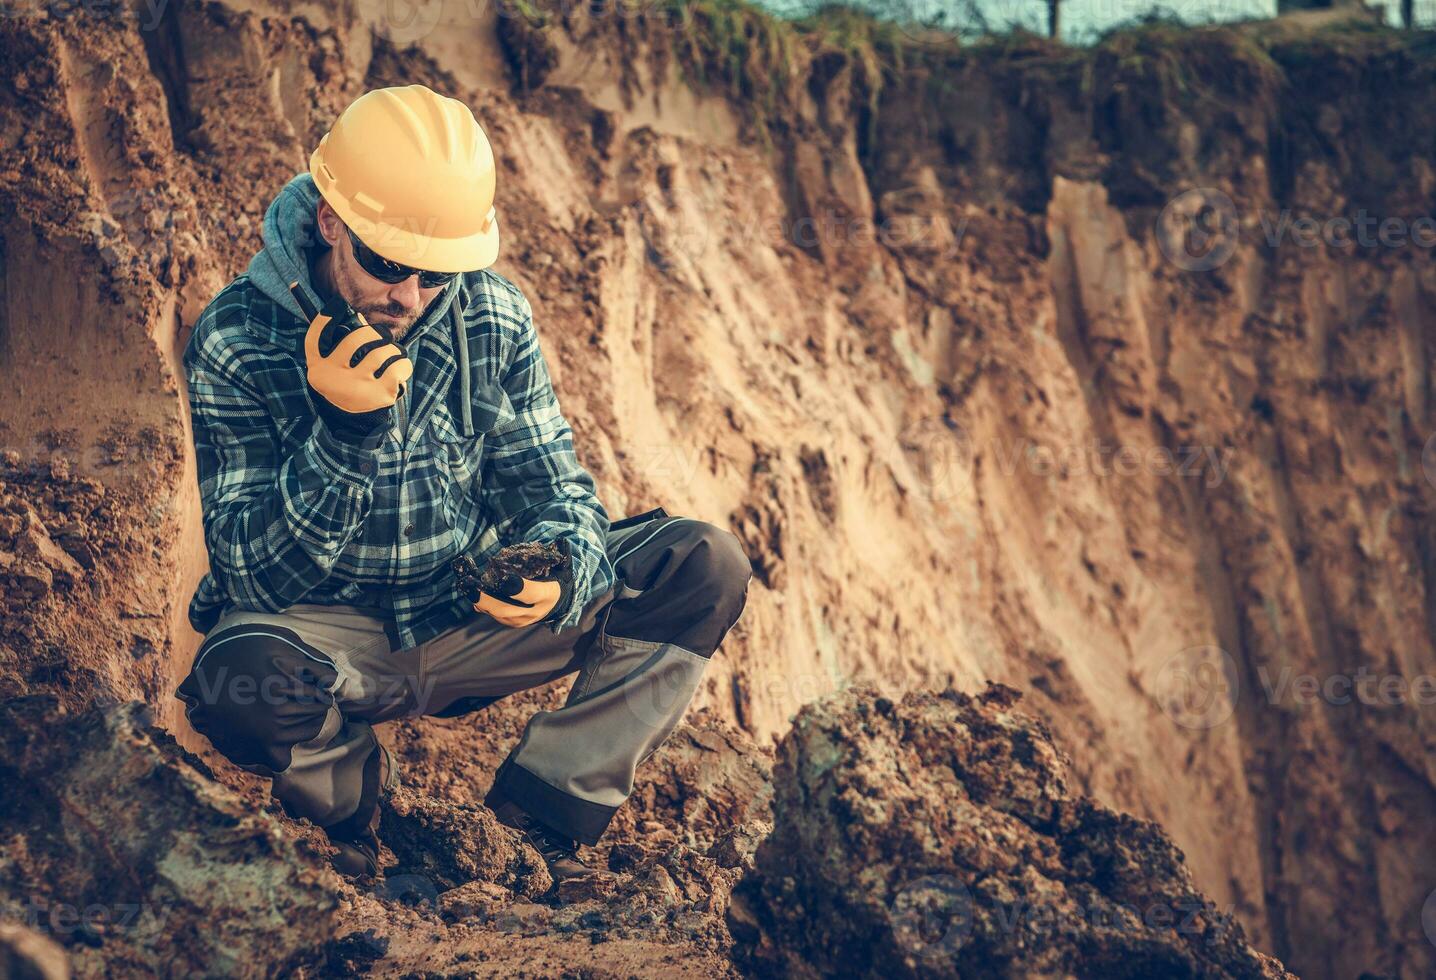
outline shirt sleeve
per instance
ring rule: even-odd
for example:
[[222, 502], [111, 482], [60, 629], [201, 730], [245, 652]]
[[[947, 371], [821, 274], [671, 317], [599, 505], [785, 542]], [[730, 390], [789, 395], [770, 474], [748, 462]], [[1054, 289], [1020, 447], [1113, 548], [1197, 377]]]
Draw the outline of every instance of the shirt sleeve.
[[574, 451], [571, 427], [563, 416], [538, 339], [528, 301], [518, 292], [520, 331], [514, 356], [502, 382], [516, 416], [492, 432], [485, 450], [481, 486], [485, 510], [495, 524], [503, 527], [506, 540], [555, 543], [566, 538], [572, 560], [572, 586], [545, 619], [554, 634], [578, 623], [586, 606], [610, 589], [615, 578], [605, 547], [610, 518], [597, 498], [595, 481], [579, 462]]
[[312, 433], [297, 451], [285, 457], [263, 398], [247, 383], [241, 359], [227, 350], [217, 354], [204, 349], [188, 352], [185, 359], [206, 545], [213, 577], [239, 608], [275, 613], [293, 604], [331, 575], [335, 561], [361, 528], [372, 501], [377, 447], [383, 438], [382, 430], [358, 445], [341, 442], [317, 418]]

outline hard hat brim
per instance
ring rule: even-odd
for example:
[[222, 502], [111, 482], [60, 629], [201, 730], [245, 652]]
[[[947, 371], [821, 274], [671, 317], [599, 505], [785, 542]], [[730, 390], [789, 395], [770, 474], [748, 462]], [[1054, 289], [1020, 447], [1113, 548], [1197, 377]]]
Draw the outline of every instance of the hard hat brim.
[[497, 212], [490, 217], [488, 229], [463, 238], [442, 238], [421, 233], [422, 221], [413, 221], [403, 225], [389, 223], [366, 216], [325, 177], [323, 169], [317, 165], [323, 159], [317, 148], [311, 158], [311, 175], [319, 192], [339, 216], [369, 248], [386, 259], [424, 271], [461, 273], [485, 269], [496, 261], [500, 246], [500, 232]]

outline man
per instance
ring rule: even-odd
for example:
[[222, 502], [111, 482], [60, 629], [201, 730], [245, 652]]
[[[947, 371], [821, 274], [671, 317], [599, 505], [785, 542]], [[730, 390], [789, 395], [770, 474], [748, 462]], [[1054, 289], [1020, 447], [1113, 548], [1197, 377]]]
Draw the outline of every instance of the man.
[[[564, 708], [536, 713], [496, 775], [485, 802], [537, 847], [558, 879], [586, 872], [577, 845], [595, 843], [631, 790], [634, 771], [678, 723], [712, 654], [745, 606], [751, 567], [733, 533], [655, 509], [612, 525], [574, 451], [570, 426], [560, 412], [526, 298], [515, 285], [488, 269], [499, 251], [494, 159], [486, 134], [464, 104], [412, 85], [368, 92], [347, 108], [311, 156], [309, 172], [290, 179], [266, 211], [261, 252], [205, 309], [184, 352], [210, 568], [191, 601], [190, 620], [206, 636], [178, 693], [191, 724], [234, 763], [267, 776], [288, 811], [322, 826], [339, 849], [334, 866], [348, 875], [377, 873], [377, 798], [391, 777], [372, 725], [406, 715], [452, 716], [478, 710], [511, 693], [579, 671]], [[552, 544], [563, 561], [510, 596], [461, 596], [452, 561], [467, 554], [481, 567], [501, 548], [520, 543]]]

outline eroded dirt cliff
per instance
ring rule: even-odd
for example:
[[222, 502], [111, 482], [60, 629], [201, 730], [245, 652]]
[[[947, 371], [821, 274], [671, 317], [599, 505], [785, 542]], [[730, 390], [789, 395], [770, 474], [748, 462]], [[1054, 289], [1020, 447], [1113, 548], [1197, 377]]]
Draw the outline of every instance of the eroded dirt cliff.
[[[751, 606], [715, 661], [699, 706], [765, 743], [801, 704], [861, 679], [888, 693], [998, 681], [1015, 686], [1071, 754], [1077, 790], [1167, 829], [1200, 890], [1303, 976], [1428, 975], [1436, 966], [1420, 912], [1436, 882], [1430, 705], [1302, 696], [1301, 678], [1421, 678], [1436, 669], [1430, 634], [1431, 253], [1417, 244], [1303, 245], [1291, 218], [1415, 218], [1431, 210], [1430, 38], [1361, 31], [1137, 30], [1082, 52], [1020, 37], [962, 50], [838, 19], [801, 36], [745, 11], [551, 16], [541, 25], [501, 8], [435, 2], [400, 24], [386, 6], [227, 2], [4, 7], [0, 20], [0, 312], [0, 482], [0, 692], [53, 694], [66, 711], [141, 700], [186, 748], [205, 754], [170, 695], [197, 643], [183, 610], [205, 561], [177, 356], [199, 311], [258, 247], [259, 215], [343, 106], [370, 86], [422, 82], [470, 102], [495, 144], [507, 241], [498, 267], [529, 295], [575, 442], [614, 518], [658, 504], [735, 528], [755, 562]], [[664, 788], [661, 773], [614, 837], [615, 893], [590, 899], [616, 922], [693, 902], [694, 973], [732, 969], [714, 922], [756, 839], [718, 843], [692, 773]], [[677, 969], [676, 955], [648, 933], [594, 945], [589, 925], [471, 888], [451, 952], [546, 968], [627, 942], [613, 969]], [[525, 715], [548, 691], [461, 721], [394, 725], [407, 783], [441, 805], [472, 808]], [[360, 937], [331, 952], [336, 962], [416, 969], [433, 950], [427, 909], [351, 889], [339, 913]], [[207, 754], [214, 776], [262, 806], [263, 790]], [[483, 909], [493, 907], [508, 930], [497, 947]]]

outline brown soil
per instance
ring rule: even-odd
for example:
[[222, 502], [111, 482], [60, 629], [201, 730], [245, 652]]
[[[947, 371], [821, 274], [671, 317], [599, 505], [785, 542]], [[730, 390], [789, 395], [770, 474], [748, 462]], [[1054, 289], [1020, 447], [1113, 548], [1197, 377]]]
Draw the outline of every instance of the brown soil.
[[[900, 706], [905, 692], [1011, 684], [1072, 758], [1065, 778], [1076, 824], [1033, 829], [1032, 848], [1125, 846], [1155, 862], [1152, 888], [1195, 889], [1305, 977], [1432, 976], [1436, 957], [1420, 916], [1436, 880], [1436, 775], [1429, 705], [1301, 698], [1302, 684], [1367, 674], [1412, 683], [1432, 673], [1430, 389], [1436, 280], [1428, 249], [1273, 243], [1263, 220], [1423, 214], [1436, 187], [1426, 122], [1436, 114], [1429, 36], [1330, 30], [1139, 30], [1086, 53], [1023, 37], [958, 51], [932, 45], [875, 75], [860, 53], [802, 41], [783, 76], [769, 47], [745, 60], [695, 47], [660, 19], [623, 21], [575, 13], [540, 30], [472, 4], [420, 4], [437, 19], [395, 24], [368, 7], [187, 0], [149, 14], [134, 5], [32, 5], [0, 16], [0, 697], [53, 697], [28, 741], [0, 735], [28, 798], [5, 797], [3, 906], [155, 895], [189, 922], [220, 914], [256, 970], [326, 971], [732, 975], [728, 896], [783, 806], [806, 776], [768, 778], [768, 750], [799, 706], [863, 680]], [[426, 851], [399, 829], [384, 861], [411, 889], [347, 884], [325, 871], [321, 835], [282, 816], [262, 782], [230, 766], [188, 729], [172, 693], [198, 644], [184, 611], [206, 559], [178, 356], [200, 311], [254, 254], [264, 208], [346, 103], [368, 87], [421, 81], [474, 105], [498, 153], [507, 242], [498, 267], [529, 295], [574, 442], [614, 518], [659, 505], [734, 529], [756, 566], [750, 607], [710, 669], [691, 726], [659, 750], [595, 860], [613, 876], [558, 905], [534, 901], [530, 857], [489, 823], [478, 801], [530, 712], [563, 697], [562, 683], [463, 718], [388, 725], [408, 793], [388, 811], [448, 851]], [[226, 931], [154, 947], [143, 932], [98, 936], [45, 926], [79, 974], [99, 975], [104, 963], [195, 962]], [[738, 963], [821, 962], [767, 878], [751, 927], [784, 939]], [[309, 907], [338, 943], [305, 948], [290, 932], [254, 946], [245, 909]], [[133, 779], [109, 802], [93, 783], [66, 797], [64, 747], [102, 755]], [[213, 896], [95, 849], [99, 828], [158, 868], [168, 854], [214, 888]], [[895, 718], [881, 717], [853, 750], [905, 752]], [[1199, 272], [1171, 248], [1197, 227], [1220, 262]], [[852, 883], [874, 923], [901, 856], [888, 856], [882, 881]], [[247, 861], [289, 889], [255, 900]], [[1170, 874], [1171, 851], [1146, 821], [1156, 821], [1183, 855], [1192, 882]], [[896, 827], [875, 842], [911, 846], [921, 829]], [[989, 820], [1020, 805], [984, 798], [974, 812]], [[137, 701], [178, 744], [136, 721]], [[1038, 862], [1068, 891], [1072, 867]], [[812, 832], [852, 846], [821, 819]]]

